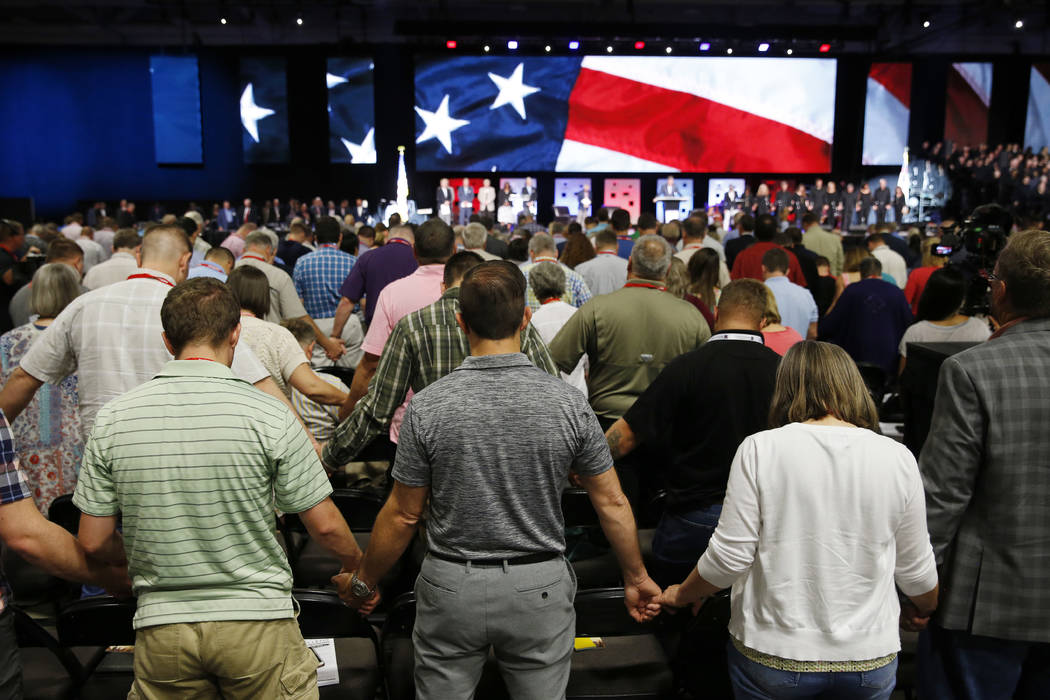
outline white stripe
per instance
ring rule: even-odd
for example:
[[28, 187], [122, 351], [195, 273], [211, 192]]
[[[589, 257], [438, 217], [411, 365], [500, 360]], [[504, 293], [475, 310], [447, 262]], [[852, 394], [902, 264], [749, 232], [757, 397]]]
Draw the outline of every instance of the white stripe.
[[1034, 150], [1038, 150], [1046, 146], [1050, 146], [1050, 84], [1047, 80], [1034, 66], [1031, 70], [1030, 91], [1027, 109], [1025, 139], [1025, 147], [1030, 147]]
[[556, 163], [555, 172], [679, 172], [676, 168], [663, 164], [647, 160], [616, 151], [575, 141], [564, 140]]
[[990, 99], [992, 88], [992, 63], [952, 63], [953, 67], [970, 86], [986, 107], [990, 105]]
[[656, 57], [614, 57], [586, 56], [581, 64], [585, 68], [652, 85], [664, 89], [687, 93], [788, 125], [831, 143], [833, 138], [836, 83], [836, 61], [832, 59]]
[[862, 165], [900, 165], [903, 161], [903, 153], [908, 141], [909, 111], [900, 101], [879, 82], [870, 77], [867, 81]]

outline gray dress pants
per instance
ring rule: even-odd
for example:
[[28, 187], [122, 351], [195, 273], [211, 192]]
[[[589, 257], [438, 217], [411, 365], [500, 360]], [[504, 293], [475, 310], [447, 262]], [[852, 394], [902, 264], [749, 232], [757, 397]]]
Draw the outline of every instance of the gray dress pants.
[[422, 700], [451, 700], [472, 698], [491, 647], [507, 688], [514, 699], [554, 700], [565, 697], [575, 633], [574, 598], [577, 584], [571, 566], [562, 556], [536, 564], [483, 566], [455, 563], [427, 556], [415, 586], [417, 609], [414, 631], [416, 697]]

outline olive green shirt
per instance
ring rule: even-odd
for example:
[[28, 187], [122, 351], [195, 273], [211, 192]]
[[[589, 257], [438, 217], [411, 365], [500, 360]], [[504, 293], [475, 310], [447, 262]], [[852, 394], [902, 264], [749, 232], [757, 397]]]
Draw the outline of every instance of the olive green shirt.
[[704, 318], [693, 305], [664, 291], [643, 287], [626, 287], [614, 292], [596, 297], [584, 304], [567, 322], [548, 347], [560, 371], [571, 372], [585, 353], [590, 361], [588, 384], [591, 407], [600, 419], [611, 421], [620, 418], [670, 361], [679, 355], [700, 347], [710, 336], [710, 330]]

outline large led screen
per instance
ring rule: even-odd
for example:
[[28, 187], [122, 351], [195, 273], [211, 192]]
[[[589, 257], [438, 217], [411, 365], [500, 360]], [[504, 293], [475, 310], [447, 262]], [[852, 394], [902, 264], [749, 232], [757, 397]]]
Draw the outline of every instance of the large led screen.
[[1025, 136], [1025, 146], [1037, 151], [1050, 145], [1050, 63], [1036, 63], [1031, 67], [1030, 86], [1027, 109]]
[[899, 165], [903, 163], [903, 154], [908, 142], [912, 72], [911, 63], [873, 63], [868, 74], [865, 113], [862, 165]]
[[155, 153], [156, 162], [163, 164], [202, 164], [202, 137], [200, 93], [198, 63], [196, 56], [150, 56], [150, 67]]
[[953, 63], [949, 72], [947, 85], [945, 124], [945, 138], [958, 145], [976, 146], [987, 141], [993, 70], [993, 63]]
[[248, 163], [285, 163], [289, 161], [288, 112], [286, 68], [284, 58], [242, 58], [240, 62], [240, 114], [244, 161]]
[[827, 172], [830, 168], [834, 121], [836, 61], [829, 59], [586, 56], [582, 57], [467, 56], [418, 58], [415, 79], [417, 169], [431, 171], [690, 172]]
[[330, 160], [334, 163], [365, 164], [375, 164], [377, 160], [375, 146], [374, 89], [374, 62], [369, 58], [330, 57], [327, 63], [326, 82], [328, 98]]

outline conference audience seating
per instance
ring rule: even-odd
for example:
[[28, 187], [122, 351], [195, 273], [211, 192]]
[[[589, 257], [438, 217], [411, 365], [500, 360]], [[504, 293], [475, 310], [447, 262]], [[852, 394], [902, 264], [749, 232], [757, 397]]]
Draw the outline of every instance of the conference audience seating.
[[298, 624], [305, 640], [334, 638], [339, 678], [339, 684], [320, 687], [320, 699], [325, 700], [374, 700], [379, 689], [384, 686], [384, 676], [378, 635], [371, 623], [356, 612], [343, 604], [334, 591], [295, 589], [292, 594], [299, 604]]

